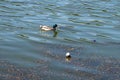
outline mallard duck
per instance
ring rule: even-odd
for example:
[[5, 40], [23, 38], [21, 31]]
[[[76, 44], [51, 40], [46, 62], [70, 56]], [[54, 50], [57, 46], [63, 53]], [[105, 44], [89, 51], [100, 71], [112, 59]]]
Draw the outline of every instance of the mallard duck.
[[55, 31], [58, 25], [56, 24], [52, 26], [54, 27], [53, 28], [48, 26], [42, 25], [44, 26], [40, 25], [40, 29], [44, 31], [51, 31], [51, 30]]

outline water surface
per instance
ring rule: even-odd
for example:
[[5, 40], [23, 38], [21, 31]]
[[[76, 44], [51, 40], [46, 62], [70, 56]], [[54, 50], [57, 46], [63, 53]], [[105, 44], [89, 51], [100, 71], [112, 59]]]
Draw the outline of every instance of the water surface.
[[[25, 80], [29, 79], [33, 80], [43, 80], [47, 79], [54, 80], [93, 80], [91, 79], [100, 80], [115, 80], [119, 79], [120, 71], [120, 56], [119, 52], [120, 46], [120, 4], [119, 0], [70, 0], [72, 1], [66, 0], [54, 0], [50, 1], [44, 0], [45, 1], [37, 0], [33, 1], [29, 0], [1, 0], [0, 3], [0, 66], [0, 78], [3, 80], [25, 79]], [[58, 23], [59, 27], [58, 30], [55, 32], [50, 31], [46, 32], [40, 30], [39, 25], [47, 25], [51, 26]], [[66, 61], [65, 56], [65, 52], [70, 52], [72, 56], [71, 61]]]

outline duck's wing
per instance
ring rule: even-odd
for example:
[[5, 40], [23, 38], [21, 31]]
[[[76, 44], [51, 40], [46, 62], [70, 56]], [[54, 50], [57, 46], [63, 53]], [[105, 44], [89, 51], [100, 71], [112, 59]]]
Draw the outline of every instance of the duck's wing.
[[40, 26], [41, 30], [43, 30], [47, 31], [52, 30], [52, 28], [48, 26]]
[[41, 25], [40, 24], [40, 28], [51, 28], [49, 26]]

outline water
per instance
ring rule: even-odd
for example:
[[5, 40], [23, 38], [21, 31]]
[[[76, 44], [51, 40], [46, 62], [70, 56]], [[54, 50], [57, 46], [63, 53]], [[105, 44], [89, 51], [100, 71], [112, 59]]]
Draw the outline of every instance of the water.
[[[34, 80], [63, 80], [93, 80], [91, 79], [100, 80], [118, 80], [120, 73], [120, 56], [119, 52], [120, 46], [120, 4], [119, 0], [69, 0], [54, 0], [50, 1], [46, 0], [43, 1], [39, 0], [1, 0], [0, 3], [0, 66], [0, 76], [1, 80], [14, 80], [18, 79], [23, 80]], [[58, 30], [55, 32], [50, 31], [46, 32], [40, 30], [39, 25], [48, 25], [53, 26], [51, 25], [58, 24], [59, 26]], [[65, 52], [70, 52], [72, 56], [71, 60], [66, 62], [65, 56]]]

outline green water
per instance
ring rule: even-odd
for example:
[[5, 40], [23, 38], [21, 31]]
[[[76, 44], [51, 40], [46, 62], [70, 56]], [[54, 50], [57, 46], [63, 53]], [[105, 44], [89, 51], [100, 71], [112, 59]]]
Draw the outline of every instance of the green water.
[[[119, 0], [70, 0], [72, 1], [66, 0], [54, 0], [50, 1], [46, 0], [42, 1], [43, 0], [1, 0], [0, 3], [0, 79], [3, 80], [18, 80], [16, 79], [25, 80], [82, 80], [93, 80], [91, 79], [100, 80], [118, 80], [120, 73], [120, 43], [120, 4]], [[39, 25], [47, 25], [51, 26], [58, 23], [58, 30], [55, 32], [51, 31], [45, 32], [40, 30]], [[66, 52], [70, 52], [72, 57], [70, 61], [66, 61], [65, 56]]]

